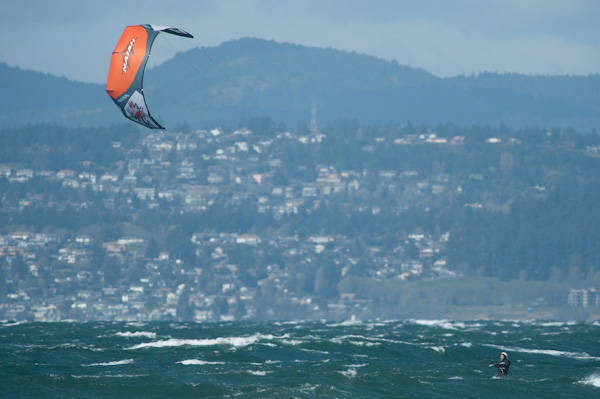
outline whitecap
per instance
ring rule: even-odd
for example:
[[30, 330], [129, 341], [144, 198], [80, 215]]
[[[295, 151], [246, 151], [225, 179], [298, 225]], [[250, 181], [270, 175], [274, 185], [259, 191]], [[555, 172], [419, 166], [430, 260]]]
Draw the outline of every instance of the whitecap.
[[247, 370], [246, 372], [253, 375], [260, 376], [264, 376], [268, 373], [266, 371], [258, 370]]
[[81, 365], [84, 367], [103, 366], [116, 366], [130, 364], [134, 362], [134, 360], [132, 359], [127, 359], [125, 360], [108, 362], [100, 363], [94, 363], [85, 365]]
[[128, 338], [133, 338], [142, 337], [151, 339], [155, 339], [157, 336], [157, 334], [153, 332], [146, 332], [142, 331], [134, 332], [130, 332], [126, 331], [128, 332], [117, 332], [115, 335]]
[[339, 371], [339, 373], [349, 378], [357, 377], [356, 376], [357, 374], [356, 369], [352, 368], [347, 369], [349, 370]]
[[0, 324], [0, 325], [8, 327], [16, 326], [27, 323], [26, 321], [11, 321], [3, 320]]
[[222, 365], [226, 363], [224, 362], [211, 362], [198, 359], [187, 359], [189, 360], [184, 360], [177, 362], [177, 363], [185, 365]]
[[192, 346], [209, 346], [226, 345], [236, 347], [244, 347], [256, 343], [259, 339], [273, 337], [271, 336], [263, 336], [259, 334], [245, 337], [221, 337], [210, 339], [179, 339], [173, 338], [165, 340], [143, 343], [132, 346], [126, 349], [132, 350], [148, 348], [162, 348], [169, 347]]
[[591, 356], [587, 353], [583, 352], [572, 352], [555, 350], [547, 349], [532, 349], [517, 347], [507, 347], [491, 344], [481, 344], [484, 346], [504, 350], [508, 352], [516, 352], [534, 354], [538, 354], [561, 357], [566, 357], [579, 360], [600, 360], [600, 357], [595, 357]]
[[343, 367], [356, 368], [364, 367], [368, 365], [367, 363], [362, 363], [364, 364], [353, 364], [343, 365]]
[[[352, 345], [361, 346], [365, 346], [369, 347], [382, 345], [380, 342], [372, 342], [371, 343], [372, 339], [359, 335], [348, 335], [330, 339], [332, 343], [340, 344], [347, 343]], [[363, 341], [353, 340], [359, 339]]]
[[300, 350], [306, 352], [317, 353], [327, 355], [329, 354], [329, 352], [320, 350], [312, 349], [301, 348]]
[[593, 374], [577, 382], [577, 383], [586, 385], [590, 385], [596, 387], [596, 388], [600, 388], [600, 374]]
[[444, 353], [445, 352], [445, 348], [442, 346], [431, 346], [426, 348], [431, 349], [435, 351], [440, 353]]
[[286, 340], [282, 340], [282, 344], [291, 345], [291, 346], [295, 346], [299, 345], [303, 343], [303, 341], [297, 340], [290, 339]]
[[280, 326], [293, 325], [293, 326], [306, 324], [309, 321], [303, 320], [294, 320], [290, 321], [283, 321], [273, 322], [274, 325]]
[[425, 326], [430, 327], [442, 327], [440, 328], [455, 330], [459, 328], [463, 329], [467, 326], [464, 323], [451, 321], [444, 319], [437, 320], [413, 319], [409, 320], [409, 321], [416, 324]]
[[352, 326], [361, 325], [363, 322], [355, 317], [354, 315], [350, 320], [346, 320], [339, 323], [336, 323], [328, 324], [329, 327], [339, 327]]
[[449, 378], [451, 380], [461, 380], [465, 379], [461, 376], [454, 376]]
[[565, 322], [560, 322], [556, 321], [558, 322], [545, 322], [535, 323], [539, 326], [546, 327], [561, 327], [565, 325]]
[[134, 378], [147, 377], [150, 375], [146, 374], [104, 374], [100, 375], [72, 375], [70, 376], [77, 379], [90, 378], [97, 378], [95, 379], [104, 378]]
[[471, 348], [472, 347], [472, 343], [470, 342], [464, 342], [460, 344], [462, 346], [467, 348]]
[[126, 325], [129, 327], [143, 327], [147, 324], [143, 322], [128, 322]]

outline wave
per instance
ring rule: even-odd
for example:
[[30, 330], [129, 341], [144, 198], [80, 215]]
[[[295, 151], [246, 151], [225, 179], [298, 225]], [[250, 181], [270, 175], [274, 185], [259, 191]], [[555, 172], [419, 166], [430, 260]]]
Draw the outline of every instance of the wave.
[[431, 349], [439, 353], [445, 353], [445, 348], [442, 346], [429, 346], [426, 348]]
[[103, 366], [116, 366], [130, 364], [134, 362], [134, 360], [132, 359], [127, 359], [125, 360], [108, 362], [100, 363], [94, 363], [85, 365], [81, 365], [84, 367]]
[[282, 337], [276, 337], [272, 335], [255, 334], [250, 336], [240, 337], [221, 337], [210, 339], [178, 339], [174, 338], [151, 342], [137, 344], [125, 349], [134, 350], [148, 348], [162, 348], [169, 347], [192, 346], [204, 347], [209, 346], [217, 346], [224, 345], [236, 347], [244, 347], [255, 343], [262, 339], [276, 339]]
[[185, 365], [222, 365], [226, 363], [224, 362], [214, 362], [206, 361], [198, 359], [187, 359], [189, 360], [184, 360], [177, 362], [177, 363]]
[[483, 344], [481, 345], [510, 352], [526, 353], [535, 354], [540, 354], [552, 356], [562, 357], [566, 357], [578, 360], [600, 360], [600, 357], [591, 356], [587, 353], [583, 352], [572, 352], [555, 350], [547, 349], [532, 349], [517, 347], [508, 347], [492, 344]]
[[345, 376], [345, 377], [352, 378], [356, 377], [357, 373], [356, 369], [353, 368], [349, 368], [348, 370], [339, 371], [339, 373]]
[[340, 327], [355, 326], [363, 324], [363, 322], [362, 321], [358, 319], [353, 315], [351, 319], [350, 320], [346, 320], [338, 323], [333, 323], [327, 324], [329, 328], [330, 327]]
[[342, 365], [345, 367], [354, 368], [358, 368], [368, 366], [368, 364], [367, 363], [363, 363], [361, 364], [354, 364]]
[[268, 373], [266, 371], [258, 370], [246, 370], [247, 373], [258, 376], [264, 376]]
[[376, 338], [372, 338], [359, 335], [344, 335], [344, 336], [333, 338], [330, 341], [333, 343], [339, 344], [346, 343], [358, 346], [366, 346], [368, 347], [381, 345], [380, 340]]
[[15, 321], [4, 320], [0, 321], [0, 326], [12, 327], [13, 326], [20, 326], [18, 325], [29, 323], [26, 321]]
[[155, 339], [157, 335], [157, 334], [153, 332], [149, 332], [140, 331], [136, 332], [117, 332], [115, 335], [122, 337], [131, 338], [143, 337], [146, 338]]
[[328, 351], [312, 349], [301, 348], [300, 350], [306, 352], [313, 353], [317, 353], [327, 355], [331, 354]]
[[585, 385], [590, 385], [597, 388], [600, 388], [600, 374], [593, 374], [577, 382], [577, 383]]
[[94, 378], [92, 379], [114, 378], [140, 378], [147, 377], [150, 375], [146, 374], [104, 374], [100, 375], [71, 375], [72, 378], [79, 379], [89, 379]]
[[532, 324], [537, 326], [546, 327], [562, 327], [566, 325], [572, 325], [576, 323], [574, 322], [564, 322], [560, 321], [546, 322], [535, 322], [535, 320]]
[[409, 322], [420, 325], [430, 327], [438, 327], [453, 330], [462, 329], [466, 328], [465, 323], [461, 322], [457, 322], [444, 319], [437, 320], [415, 319], [410, 319]]
[[281, 343], [286, 345], [295, 346], [300, 345], [304, 343], [305, 342], [300, 340], [294, 339], [284, 339], [286, 340], [282, 340]]

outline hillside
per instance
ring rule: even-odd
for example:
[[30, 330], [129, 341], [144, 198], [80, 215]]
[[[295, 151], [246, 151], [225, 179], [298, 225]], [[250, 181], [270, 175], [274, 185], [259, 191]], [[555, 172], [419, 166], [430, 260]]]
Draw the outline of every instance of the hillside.
[[[438, 78], [420, 69], [411, 68], [366, 55], [329, 49], [312, 48], [257, 39], [243, 39], [224, 43], [217, 47], [197, 48], [177, 55], [160, 66], [147, 70], [145, 78], [146, 99], [153, 115], [170, 129], [185, 123], [195, 127], [214, 125], [237, 126], [242, 118], [265, 115], [292, 128], [309, 122], [311, 106], [317, 107], [319, 125], [346, 119], [358, 120], [363, 123], [444, 123], [449, 121], [461, 125], [477, 124], [506, 125], [516, 128], [535, 126], [573, 127], [584, 132], [600, 126], [600, 114], [596, 106], [600, 99], [600, 76], [575, 77], [569, 76], [532, 76], [488, 73], [470, 77]], [[76, 126], [105, 126], [115, 123], [126, 123], [104, 92], [102, 84], [85, 84], [45, 74], [13, 68], [0, 63], [0, 87], [4, 95], [0, 98], [0, 126], [17, 126], [34, 122], [47, 122]]]
[[511, 130], [507, 128], [397, 125], [379, 126], [345, 122], [328, 125], [321, 133], [307, 136], [283, 130], [269, 118], [258, 118], [241, 129], [194, 129], [187, 132], [141, 131], [133, 123], [104, 128], [69, 128], [40, 125], [0, 131], [0, 290], [7, 299], [0, 311], [0, 320], [57, 320], [57, 312], [35, 316], [29, 309], [54, 306], [64, 320], [113, 320], [122, 316], [131, 319], [218, 321], [224, 315], [239, 320], [349, 319], [353, 314], [361, 319], [529, 317], [553, 319], [599, 319], [597, 306], [568, 308], [570, 290], [600, 287], [600, 209], [596, 201], [600, 178], [600, 135], [545, 129]]

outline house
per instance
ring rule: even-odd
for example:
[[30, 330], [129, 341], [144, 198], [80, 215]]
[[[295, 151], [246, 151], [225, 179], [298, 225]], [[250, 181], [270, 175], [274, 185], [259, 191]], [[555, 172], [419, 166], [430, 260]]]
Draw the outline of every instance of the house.
[[246, 234], [241, 234], [236, 237], [236, 244], [239, 244], [256, 245], [262, 242], [261, 241], [260, 237], [256, 235]]
[[569, 291], [568, 302], [571, 307], [579, 307], [598, 306], [600, 301], [600, 297], [596, 289], [591, 288], [589, 289], [572, 289]]
[[334, 241], [332, 236], [319, 236], [315, 235], [309, 237], [308, 242], [314, 243], [315, 244], [319, 244], [324, 245], [322, 244], [327, 244]]
[[58, 172], [56, 176], [60, 179], [71, 178], [72, 178], [75, 176], [75, 172], [72, 170], [63, 169]]
[[139, 187], [141, 188], [134, 188], [134, 192], [139, 199], [144, 200], [154, 200], [155, 198], [155, 189], [153, 188], [143, 188]]

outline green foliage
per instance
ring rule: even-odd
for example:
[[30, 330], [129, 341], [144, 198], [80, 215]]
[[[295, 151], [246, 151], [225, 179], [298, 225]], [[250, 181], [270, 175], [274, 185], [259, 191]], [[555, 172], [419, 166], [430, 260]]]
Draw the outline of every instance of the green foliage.
[[71, 169], [76, 165], [83, 170], [83, 162], [89, 163], [91, 172], [102, 166], [106, 167], [112, 163], [124, 159], [122, 151], [113, 147], [112, 142], [117, 141], [136, 141], [138, 134], [128, 128], [70, 128], [41, 124], [18, 129], [4, 128], [0, 130], [0, 158], [4, 164], [10, 164], [20, 167], [27, 167], [36, 170], [48, 170], [57, 171], [63, 169]]

